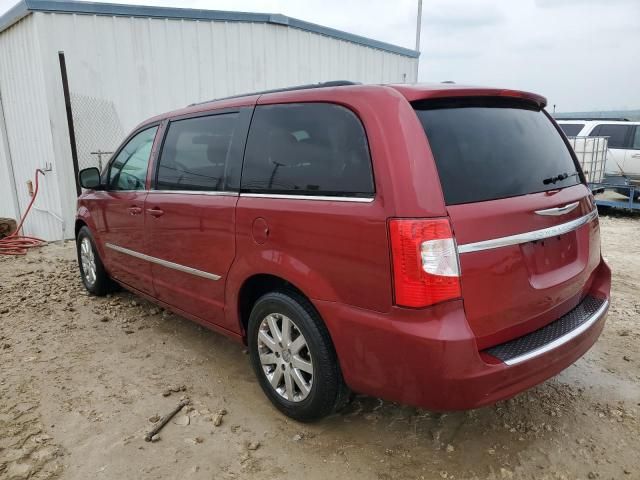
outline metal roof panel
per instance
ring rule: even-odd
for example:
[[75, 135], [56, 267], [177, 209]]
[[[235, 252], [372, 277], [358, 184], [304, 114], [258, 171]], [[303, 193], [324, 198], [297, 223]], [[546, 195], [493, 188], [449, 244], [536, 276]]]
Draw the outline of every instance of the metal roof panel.
[[0, 17], [0, 33], [32, 12], [40, 12], [116, 16], [216, 21], [245, 22], [265, 23], [290, 27], [396, 54], [416, 59], [421, 54], [417, 51], [324, 26], [278, 14], [224, 11], [186, 8], [181, 8], [89, 2], [66, 0], [20, 0], [16, 5]]

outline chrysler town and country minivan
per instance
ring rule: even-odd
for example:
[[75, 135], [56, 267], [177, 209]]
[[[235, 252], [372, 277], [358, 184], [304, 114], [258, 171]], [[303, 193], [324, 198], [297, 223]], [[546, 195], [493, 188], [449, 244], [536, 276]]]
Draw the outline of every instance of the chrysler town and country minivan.
[[610, 271], [601, 256], [598, 212], [575, 157], [555, 122], [545, 113], [545, 98], [531, 93], [445, 84], [369, 86], [335, 82], [229, 98], [195, 105], [149, 119], [134, 129], [101, 173], [96, 168], [80, 171], [80, 184], [86, 189], [79, 199], [76, 225], [78, 257], [83, 283], [92, 294], [105, 295], [116, 283], [170, 310], [248, 345], [250, 360], [263, 391], [278, 409], [297, 420], [310, 421], [334, 412], [355, 392], [434, 410], [470, 409], [508, 398], [566, 369], [592, 346], [602, 330], [609, 303]]

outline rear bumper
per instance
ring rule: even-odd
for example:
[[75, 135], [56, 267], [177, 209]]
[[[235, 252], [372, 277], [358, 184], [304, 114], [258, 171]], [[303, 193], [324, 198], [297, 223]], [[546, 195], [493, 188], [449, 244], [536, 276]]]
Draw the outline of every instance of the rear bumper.
[[432, 410], [460, 410], [478, 407], [511, 397], [559, 373], [580, 358], [595, 342], [603, 329], [608, 307], [611, 274], [607, 265], [602, 261], [593, 278], [588, 295], [606, 301], [603, 307], [590, 315], [574, 335], [566, 336], [552, 348], [540, 350], [536, 354], [510, 365], [478, 349], [474, 336], [466, 320], [462, 301], [447, 302], [425, 310], [414, 310], [395, 308], [387, 315], [335, 303], [318, 301], [314, 302], [327, 323], [335, 345], [345, 380], [354, 391]]

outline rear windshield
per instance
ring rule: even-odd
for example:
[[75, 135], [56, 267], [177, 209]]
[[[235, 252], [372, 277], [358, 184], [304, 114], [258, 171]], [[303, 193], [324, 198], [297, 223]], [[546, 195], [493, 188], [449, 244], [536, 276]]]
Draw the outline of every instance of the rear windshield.
[[566, 136], [570, 137], [571, 136], [577, 136], [583, 128], [585, 124], [583, 123], [571, 123], [569, 124], [563, 123], [558, 125], [562, 129]]
[[413, 105], [423, 126], [435, 159], [447, 206], [517, 196], [575, 185], [580, 182], [576, 166], [562, 137], [545, 113], [528, 103], [494, 98], [466, 98], [419, 102]]

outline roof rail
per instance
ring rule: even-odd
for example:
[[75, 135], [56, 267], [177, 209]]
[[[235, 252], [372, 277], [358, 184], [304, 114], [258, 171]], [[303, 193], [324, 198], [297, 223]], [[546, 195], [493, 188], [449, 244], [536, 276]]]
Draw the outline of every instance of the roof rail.
[[568, 121], [617, 121], [628, 122], [631, 120], [627, 118], [617, 117], [553, 117], [557, 120]]
[[311, 89], [344, 86], [355, 85], [359, 85], [362, 83], [344, 80], [335, 80], [333, 81], [321, 82], [314, 84], [301, 85], [275, 89], [266, 90], [235, 95], [190, 104], [189, 107], [208, 103], [216, 101], [237, 98], [248, 96], [259, 95], [291, 91]]

